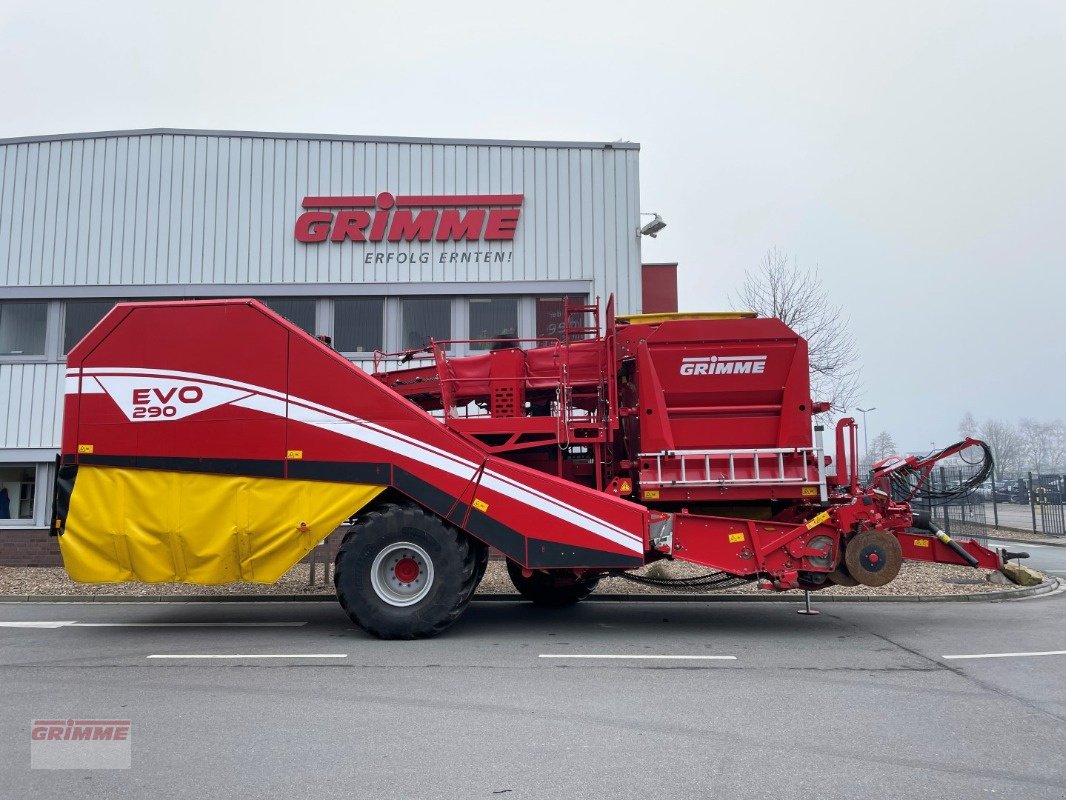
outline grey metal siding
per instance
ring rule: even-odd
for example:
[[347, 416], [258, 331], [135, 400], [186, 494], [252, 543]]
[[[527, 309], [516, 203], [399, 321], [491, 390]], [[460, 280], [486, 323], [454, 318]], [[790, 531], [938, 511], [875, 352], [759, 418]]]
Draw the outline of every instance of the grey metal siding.
[[[36, 286], [174, 284], [428, 282], [591, 279], [598, 294], [616, 293], [621, 311], [638, 310], [639, 272], [637, 151], [633, 149], [309, 140], [160, 134], [0, 144], [0, 286]], [[385, 190], [405, 194], [524, 193], [523, 215], [514, 242], [411, 243], [407, 250], [433, 249], [428, 264], [365, 264], [362, 256], [398, 246], [296, 242], [292, 232], [304, 195], [374, 194]], [[436, 255], [458, 250], [513, 251], [511, 262], [438, 263]]]
[[34, 363], [30, 364], [0, 364], [0, 408], [4, 408], [4, 413], [0, 413], [0, 443], [7, 448], [26, 449], [57, 448], [61, 421], [65, 366], [53, 363]]

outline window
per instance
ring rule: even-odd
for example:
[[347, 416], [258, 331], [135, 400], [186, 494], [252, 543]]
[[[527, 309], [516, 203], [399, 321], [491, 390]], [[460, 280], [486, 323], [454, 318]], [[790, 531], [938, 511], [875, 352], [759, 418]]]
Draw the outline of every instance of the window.
[[[588, 299], [584, 296], [569, 296], [567, 297], [536, 297], [536, 336], [562, 340], [566, 327], [563, 323], [564, 302], [570, 305], [585, 305]], [[586, 324], [591, 324], [591, 316], [585, 322], [580, 314], [571, 314], [570, 327], [580, 327]]]
[[42, 356], [45, 352], [45, 341], [47, 314], [47, 302], [0, 302], [0, 356]]
[[[517, 298], [493, 298], [471, 299], [469, 303], [469, 339], [500, 339], [517, 338], [518, 322], [517, 324], [518, 306]], [[490, 342], [472, 342], [470, 346], [471, 350], [485, 350], [495, 346]]]
[[333, 346], [340, 352], [370, 352], [383, 348], [383, 321], [384, 303], [381, 298], [339, 298], [334, 302], [334, 327]]
[[425, 297], [427, 298], [404, 298], [401, 302], [403, 341], [403, 349], [423, 348], [428, 345], [430, 339], [441, 341], [451, 339], [451, 298]]
[[31, 465], [2, 465], [0, 469], [0, 520], [33, 520], [36, 477], [36, 467]]
[[119, 300], [72, 300], [65, 303], [64, 353], [68, 353], [114, 306]]
[[316, 300], [312, 298], [263, 298], [262, 302], [268, 307], [286, 319], [310, 334], [317, 335], [316, 328]]

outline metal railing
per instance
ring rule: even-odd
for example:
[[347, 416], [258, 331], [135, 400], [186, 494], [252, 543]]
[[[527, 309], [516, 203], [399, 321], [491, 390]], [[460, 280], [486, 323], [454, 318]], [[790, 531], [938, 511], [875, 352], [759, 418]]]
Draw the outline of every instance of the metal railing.
[[[789, 485], [812, 484], [825, 479], [818, 468], [821, 452], [820, 448], [757, 448], [750, 449], [675, 450], [640, 454], [641, 461], [655, 461], [655, 478], [651, 481], [644, 479], [644, 485], [704, 486], [768, 484]], [[786, 473], [786, 456], [801, 456], [803, 476]], [[679, 466], [680, 478], [663, 478], [663, 464], [665, 460], [676, 460]], [[750, 467], [750, 475], [737, 477], [738, 459], [740, 468]], [[697, 460], [693, 477], [690, 460]], [[769, 474], [766, 473], [763, 461], [769, 461]], [[716, 476], [711, 470], [725, 469]], [[795, 464], [795, 459], [790, 458], [789, 465]]]

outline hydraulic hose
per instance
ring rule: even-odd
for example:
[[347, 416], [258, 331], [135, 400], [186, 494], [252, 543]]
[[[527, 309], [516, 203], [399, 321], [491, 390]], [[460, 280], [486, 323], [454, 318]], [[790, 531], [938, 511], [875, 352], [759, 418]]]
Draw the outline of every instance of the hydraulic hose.
[[928, 512], [913, 512], [913, 527], [930, 532], [935, 535], [937, 539], [951, 549], [972, 567], [978, 567], [979, 561], [955, 541], [942, 529], [932, 521], [931, 516]]

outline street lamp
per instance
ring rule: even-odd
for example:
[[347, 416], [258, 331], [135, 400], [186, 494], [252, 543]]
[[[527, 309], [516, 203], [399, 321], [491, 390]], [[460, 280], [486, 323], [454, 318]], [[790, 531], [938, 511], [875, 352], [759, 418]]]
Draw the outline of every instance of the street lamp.
[[874, 407], [865, 409], [860, 407], [856, 407], [856, 410], [863, 414], [863, 419], [862, 428], [863, 426], [864, 441], [865, 455], [868, 461], [869, 459], [868, 432], [866, 422], [866, 414], [873, 411], [878, 410]]

